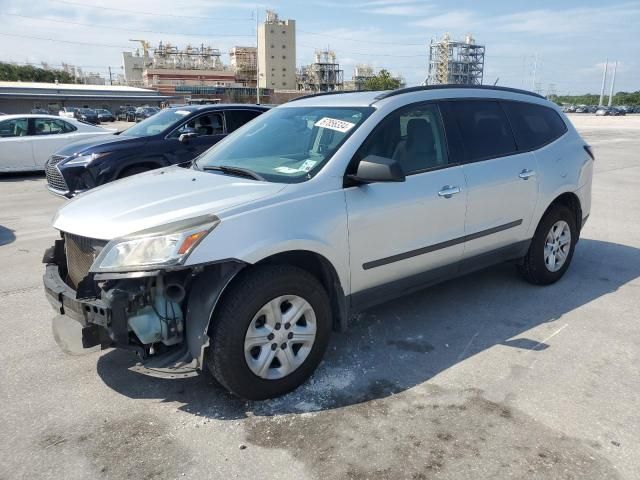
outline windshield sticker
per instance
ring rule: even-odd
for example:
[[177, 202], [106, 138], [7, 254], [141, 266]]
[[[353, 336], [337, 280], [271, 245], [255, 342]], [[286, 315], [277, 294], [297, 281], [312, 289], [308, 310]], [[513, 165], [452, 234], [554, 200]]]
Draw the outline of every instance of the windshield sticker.
[[315, 126], [318, 127], [326, 128], [344, 133], [348, 132], [352, 128], [356, 125], [353, 123], [328, 117], [325, 117], [315, 123]]
[[317, 161], [311, 160], [307, 160], [299, 167], [299, 171], [309, 172], [312, 168], [316, 165]]
[[299, 173], [300, 170], [298, 169], [293, 168], [285, 166], [281, 166], [274, 169], [274, 170], [281, 173], [290, 174]]
[[181, 115], [189, 115], [191, 112], [183, 110], [178, 110], [174, 113]]

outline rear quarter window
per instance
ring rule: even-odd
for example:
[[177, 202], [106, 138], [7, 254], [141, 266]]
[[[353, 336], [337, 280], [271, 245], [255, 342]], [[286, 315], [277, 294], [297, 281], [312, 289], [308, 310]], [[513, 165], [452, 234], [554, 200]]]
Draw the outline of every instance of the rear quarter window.
[[567, 129], [566, 125], [558, 113], [551, 108], [540, 105], [523, 102], [514, 102], [506, 101], [502, 103], [509, 117], [514, 133], [519, 150], [532, 150], [537, 149], [557, 139], [566, 133]]

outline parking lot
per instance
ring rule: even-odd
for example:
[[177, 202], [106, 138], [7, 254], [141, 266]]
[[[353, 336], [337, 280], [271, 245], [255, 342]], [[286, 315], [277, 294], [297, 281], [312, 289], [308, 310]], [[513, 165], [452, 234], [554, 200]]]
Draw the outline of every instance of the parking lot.
[[50, 226], [53, 214], [65, 202], [46, 193], [44, 175], [0, 177], [0, 329], [0, 425], [0, 479], [177, 478], [408, 479], [550, 478], [587, 479], [640, 478], [640, 201], [640, 116], [602, 117], [574, 115], [570, 116], [596, 154], [592, 210], [568, 273], [555, 285], [538, 288], [522, 281], [512, 265], [503, 265], [457, 279], [370, 310], [353, 321], [349, 332], [334, 335], [323, 364], [308, 383], [287, 396], [263, 402], [240, 402], [205, 375], [172, 380], [148, 377], [127, 369], [136, 363], [132, 353], [110, 350], [72, 358], [59, 351], [51, 333], [52, 310], [41, 289], [42, 254], [57, 236]]

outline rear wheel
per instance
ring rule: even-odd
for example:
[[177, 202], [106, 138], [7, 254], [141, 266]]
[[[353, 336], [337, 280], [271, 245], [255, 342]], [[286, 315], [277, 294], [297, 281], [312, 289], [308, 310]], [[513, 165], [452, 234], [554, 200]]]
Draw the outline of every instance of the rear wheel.
[[578, 237], [574, 214], [568, 207], [561, 205], [555, 205], [547, 212], [538, 225], [527, 254], [524, 259], [519, 269], [524, 278], [531, 283], [541, 285], [552, 284], [562, 277], [570, 265]]
[[265, 265], [240, 274], [221, 301], [210, 330], [211, 343], [206, 356], [207, 366], [218, 382], [240, 398], [260, 400], [281, 395], [295, 389], [311, 375], [321, 360], [327, 345], [331, 329], [331, 316], [328, 296], [321, 283], [309, 273], [296, 267], [285, 265]]

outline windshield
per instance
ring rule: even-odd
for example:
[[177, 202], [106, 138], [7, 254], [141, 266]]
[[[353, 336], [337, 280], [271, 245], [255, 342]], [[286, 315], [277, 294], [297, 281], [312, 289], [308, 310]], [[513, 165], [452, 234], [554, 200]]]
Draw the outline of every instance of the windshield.
[[191, 111], [178, 109], [166, 109], [146, 119], [122, 132], [121, 135], [126, 136], [132, 136], [141, 137], [155, 135], [160, 133], [173, 126], [192, 113]]
[[95, 113], [94, 110], [87, 108], [83, 108], [79, 109], [80, 113], [85, 114], [93, 114]]
[[290, 183], [300, 182], [310, 178], [321, 169], [351, 133], [357, 129], [373, 110], [372, 108], [312, 107], [287, 107], [274, 109], [262, 115], [239, 129], [202, 155], [196, 163], [195, 168], [204, 169], [219, 166], [236, 167], [252, 171], [268, 181]]

